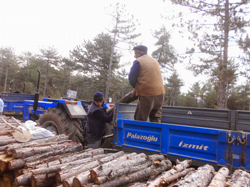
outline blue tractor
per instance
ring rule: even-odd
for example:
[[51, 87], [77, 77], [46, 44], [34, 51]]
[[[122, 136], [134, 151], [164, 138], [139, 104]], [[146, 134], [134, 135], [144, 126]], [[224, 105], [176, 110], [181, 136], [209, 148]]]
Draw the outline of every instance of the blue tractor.
[[[68, 135], [70, 139], [76, 142], [80, 142], [84, 145], [87, 144], [85, 131], [86, 127], [87, 113], [88, 108], [92, 101], [76, 101], [76, 99], [68, 98], [70, 97], [60, 99], [46, 98], [39, 102], [39, 91], [40, 75], [40, 71], [38, 70], [39, 75], [38, 80], [37, 89], [35, 95], [30, 99], [24, 100], [23, 103], [22, 113], [22, 117], [24, 121], [31, 120], [35, 121], [41, 126], [47, 129], [56, 134], [64, 134]], [[103, 144], [106, 147], [111, 147], [112, 137], [107, 136], [110, 137], [103, 140]], [[107, 125], [106, 135], [112, 134], [112, 125], [108, 124]]]

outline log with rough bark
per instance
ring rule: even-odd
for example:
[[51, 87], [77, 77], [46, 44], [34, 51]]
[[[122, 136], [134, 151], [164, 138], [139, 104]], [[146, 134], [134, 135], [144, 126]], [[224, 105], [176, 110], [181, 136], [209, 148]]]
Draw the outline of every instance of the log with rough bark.
[[209, 187], [225, 187], [227, 186], [226, 183], [227, 178], [229, 174], [229, 169], [225, 167], [221, 167], [223, 168], [220, 168], [218, 172], [217, 172], [209, 185]]
[[[75, 177], [73, 181], [74, 187], [80, 187], [86, 184], [91, 181], [90, 173], [88, 172], [83, 172], [85, 173], [80, 173]], [[112, 163], [110, 164], [109, 165], [110, 166], [114, 165], [114, 162], [119, 162], [117, 161], [123, 162], [125, 160], [129, 159], [146, 158], [146, 155], [143, 153], [139, 154], [135, 153], [131, 153], [120, 157], [108, 163]], [[145, 168], [152, 164], [152, 163], [153, 162], [149, 161], [143, 165], [142, 166], [142, 167], [139, 166], [133, 167], [133, 169], [136, 168], [138, 168], [133, 171], [135, 172]], [[122, 175], [122, 171], [120, 171], [115, 174], [113, 178], [126, 174], [126, 172], [125, 171]], [[127, 172], [132, 170], [133, 172], [132, 168], [122, 168], [125, 169], [126, 169]], [[96, 168], [97, 170], [97, 167], [93, 169], [95, 171]], [[103, 165], [105, 165], [108, 166], [107, 163]], [[112, 171], [111, 175], [113, 173]], [[111, 177], [112, 178], [110, 175], [109, 178]], [[100, 178], [99, 180], [101, 180]], [[97, 179], [98, 181], [98, 178]]]
[[58, 160], [60, 160], [60, 163], [66, 163], [71, 162], [76, 160], [85, 158], [100, 154], [104, 154], [104, 151], [101, 147], [100, 149], [96, 149], [90, 150], [86, 152], [86, 151], [82, 153], [76, 154], [73, 156], [66, 157]]
[[[63, 181], [63, 186], [66, 187], [73, 187], [73, 180], [75, 177], [76, 176], [72, 176], [68, 178]], [[75, 186], [74, 185], [74, 187], [75, 187]]]
[[184, 178], [174, 185], [174, 187], [178, 187], [190, 185], [191, 186], [207, 187], [211, 181], [214, 176], [213, 172], [214, 174], [214, 170], [215, 172], [214, 168], [210, 165], [207, 164], [203, 166], [198, 168], [196, 171], [192, 172], [191, 172], [187, 175]]
[[14, 186], [15, 184], [15, 186], [28, 185], [30, 186], [31, 182], [30, 180], [31, 180], [32, 173], [31, 172], [26, 174], [20, 175], [20, 176], [15, 178]]
[[0, 139], [0, 146], [8, 145], [9, 144], [17, 142], [14, 138], [10, 137], [11, 138]]
[[106, 182], [100, 185], [103, 187], [113, 187], [125, 185], [129, 183], [136, 182], [136, 181], [145, 180], [153, 173], [154, 173], [154, 169], [152, 167], [148, 167], [148, 168], [142, 170], [129, 175], [123, 176], [120, 177]]
[[46, 143], [59, 142], [57, 141], [69, 140], [69, 137], [64, 134], [61, 134], [59, 135], [47, 138], [35, 140], [30, 140], [29, 142], [21, 143], [16, 143], [8, 146], [5, 150], [5, 154], [9, 156], [11, 156], [14, 150], [17, 149], [22, 148], [35, 146], [39, 146]]
[[139, 158], [141, 159], [131, 160], [126, 160], [122, 162], [118, 163], [117, 163], [111, 167], [106, 167], [100, 166], [97, 168], [93, 170], [90, 170], [91, 178], [92, 181], [95, 181], [97, 177], [105, 176], [109, 175], [112, 171], [113, 170], [117, 170], [123, 168], [131, 167], [134, 166], [141, 165], [147, 162], [147, 159], [145, 158]]
[[189, 168], [187, 169], [182, 170], [184, 171], [177, 172], [177, 173], [170, 176], [166, 178], [162, 179], [161, 184], [160, 184], [156, 186], [157, 185], [153, 186], [156, 187], [163, 185], [170, 184], [171, 182], [176, 180], [187, 175], [189, 172], [195, 171], [195, 169], [193, 168]]
[[108, 157], [106, 157], [102, 159], [100, 159], [101, 164], [102, 163], [106, 163], [115, 159], [125, 154], [125, 152], [124, 151], [120, 151], [118, 152], [113, 154]]
[[161, 161], [165, 159], [165, 157], [163, 155], [155, 154], [153, 155], [148, 156], [148, 159], [152, 161], [153, 162], [157, 160], [157, 161]]
[[233, 173], [231, 178], [227, 180], [226, 184], [231, 187], [249, 187], [250, 185], [250, 174], [245, 171], [238, 169], [239, 170], [235, 170], [234, 173]]
[[80, 165], [77, 167], [75, 167], [69, 170], [66, 170], [66, 172], [63, 170], [57, 173], [56, 180], [57, 182], [61, 182], [67, 178], [74, 176], [78, 173], [81, 173], [89, 170], [99, 165], [99, 162], [98, 161], [94, 161], [88, 164]]
[[106, 156], [107, 155], [104, 154], [100, 155], [96, 155], [95, 157], [91, 158], [91, 157], [79, 160], [75, 160], [77, 161], [61, 164], [55, 165], [48, 167], [43, 167], [36, 169], [31, 170], [31, 172], [35, 175], [37, 175], [47, 173], [56, 172], [60, 170], [64, 170], [69, 167], [71, 168], [78, 167], [76, 166], [87, 164], [100, 158], [102, 158]]
[[24, 167], [26, 162], [30, 162], [41, 159], [46, 158], [53, 155], [61, 155], [67, 153], [81, 151], [82, 149], [82, 145], [80, 144], [76, 144], [74, 145], [68, 146], [64, 149], [56, 150], [45, 153], [40, 154], [28, 157], [24, 159], [15, 159], [9, 162], [8, 165], [9, 170], [18, 169]]
[[74, 177], [73, 182], [73, 186], [76, 187], [81, 187], [90, 182], [91, 182], [91, 177], [89, 171], [85, 171], [87, 172], [81, 173], [79, 174]]
[[[150, 176], [154, 176], [167, 169], [171, 167], [172, 165], [172, 163], [168, 160], [162, 160], [161, 162], [156, 165], [152, 166], [146, 168], [131, 174], [125, 175], [122, 176], [106, 182], [100, 185], [103, 187], [121, 186], [126, 184], [140, 181], [148, 179]], [[159, 156], [158, 159], [161, 159]], [[150, 157], [152, 158], [154, 157]], [[155, 159], [151, 159], [153, 160]]]
[[64, 149], [67, 147], [73, 146], [71, 145], [66, 145], [60, 144], [58, 145], [45, 146], [37, 147], [31, 147], [25, 148], [15, 149], [12, 155], [13, 158], [24, 158], [32, 156], [32, 155], [45, 153], [51, 151], [57, 150]]
[[159, 186], [161, 183], [162, 181], [164, 184], [164, 180], [175, 174], [177, 174], [177, 173], [182, 171], [187, 168], [191, 166], [192, 160], [185, 160], [181, 162], [177, 159], [176, 161], [177, 165], [172, 168], [171, 170], [164, 172], [164, 173], [153, 180], [148, 181], [147, 184], [148, 187], [152, 187]]
[[51, 174], [47, 174], [35, 175], [31, 176], [31, 186], [34, 187], [48, 187], [52, 186], [55, 182], [55, 179], [56, 173], [49, 173]]
[[46, 163], [52, 161], [58, 160], [60, 157], [60, 155], [56, 155], [54, 156], [50, 156], [46, 158], [41, 159], [34, 161], [30, 162], [26, 162], [25, 165], [26, 168], [34, 168], [38, 165], [44, 163]]
[[150, 177], [150, 181], [151, 180], [155, 179], [158, 175], [167, 170], [169, 170], [172, 166], [172, 164], [170, 160], [162, 160], [162, 161], [158, 163], [157, 161], [154, 161], [153, 164], [154, 171]]

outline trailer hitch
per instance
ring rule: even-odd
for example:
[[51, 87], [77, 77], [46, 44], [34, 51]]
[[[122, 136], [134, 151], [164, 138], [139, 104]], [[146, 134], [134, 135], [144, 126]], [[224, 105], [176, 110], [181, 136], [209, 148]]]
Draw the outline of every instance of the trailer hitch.
[[246, 135], [244, 134], [242, 134], [242, 140], [239, 135], [237, 138], [237, 139], [239, 142], [239, 143], [243, 145], [246, 144]]

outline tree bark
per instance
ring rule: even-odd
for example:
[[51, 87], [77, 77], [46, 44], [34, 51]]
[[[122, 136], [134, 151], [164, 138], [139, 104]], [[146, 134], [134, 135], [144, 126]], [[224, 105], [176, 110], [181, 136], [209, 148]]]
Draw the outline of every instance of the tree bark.
[[20, 176], [15, 178], [15, 182], [13, 183], [17, 186], [24, 185], [30, 185], [31, 183], [30, 178], [31, 180], [32, 173], [27, 173], [29, 174], [24, 174]]
[[157, 186], [157, 187], [163, 185], [168, 184], [173, 181], [178, 179], [179, 178], [180, 178], [186, 175], [190, 172], [196, 170], [193, 168], [187, 168], [189, 169], [184, 169], [184, 170], [172, 175], [167, 178], [162, 179], [161, 183], [158, 185]]
[[227, 183], [226, 184], [231, 187], [249, 187], [250, 185], [250, 174], [245, 171], [239, 169], [235, 171], [234, 172], [231, 178], [227, 180]]
[[161, 183], [163, 181], [171, 176], [175, 174], [177, 174], [177, 173], [182, 171], [188, 167], [190, 167], [190, 166], [192, 162], [191, 160], [185, 160], [181, 162], [177, 159], [176, 161], [177, 165], [175, 166], [170, 170], [165, 172], [161, 175], [155, 179], [151, 181], [148, 181], [147, 184], [148, 187], [152, 187], [159, 186]]
[[95, 179], [98, 177], [105, 176], [109, 175], [112, 171], [113, 170], [118, 170], [118, 169], [130, 167], [144, 164], [147, 160], [146, 158], [139, 158], [141, 159], [131, 160], [127, 160], [120, 163], [116, 163], [116, 164], [112, 166], [114, 167], [106, 167], [100, 166], [96, 169], [94, 170], [90, 170], [91, 178], [92, 181], [94, 181], [98, 182], [99, 181]]
[[63, 186], [66, 187], [73, 187], [73, 180], [75, 177], [76, 176], [71, 176], [73, 177], [70, 177], [64, 180], [63, 182]]
[[69, 140], [69, 137], [64, 134], [61, 134], [59, 135], [47, 138], [35, 140], [32, 140], [28, 142], [22, 143], [16, 143], [8, 146], [5, 150], [5, 154], [9, 156], [11, 156], [14, 150], [16, 149], [30, 147], [35, 146], [33, 147], [37, 146], [40, 146], [45, 143], [58, 142], [58, 141]]
[[88, 164], [81, 165], [77, 167], [75, 167], [69, 170], [66, 170], [66, 172], [62, 170], [63, 171], [58, 172], [57, 175], [56, 180], [59, 182], [61, 182], [67, 178], [74, 176], [75, 174], [84, 172], [89, 170], [99, 165], [99, 162], [98, 161], [94, 161]]
[[8, 145], [8, 144], [12, 143], [16, 143], [17, 141], [13, 138], [9, 138], [7, 139], [0, 139], [0, 146]]
[[211, 181], [213, 177], [214, 168], [211, 166], [207, 164], [203, 166], [198, 168], [196, 171], [192, 172], [189, 173], [184, 179], [179, 181], [179, 182], [174, 185], [174, 187], [179, 187], [188, 185], [192, 186], [207, 187]]
[[74, 155], [74, 156], [67, 157], [65, 158], [59, 159], [60, 163], [66, 163], [71, 162], [76, 160], [85, 158], [89, 157], [93, 157], [94, 155], [103, 154], [104, 154], [104, 150], [100, 148], [101, 149], [97, 149], [89, 150], [89, 151]]
[[31, 186], [34, 187], [47, 187], [51, 186], [55, 183], [55, 179], [56, 173], [51, 173], [47, 175], [45, 174], [37, 175], [33, 175], [31, 178]]
[[8, 167], [10, 170], [17, 169], [24, 167], [26, 162], [31, 162], [40, 159], [47, 158], [45, 157], [56, 155], [60, 155], [64, 154], [68, 152], [74, 152], [81, 151], [82, 149], [82, 145], [80, 144], [75, 144], [77, 145], [72, 145], [65, 148], [66, 149], [57, 150], [45, 153], [32, 156], [28, 157], [24, 159], [15, 159], [11, 161], [8, 163]]
[[218, 172], [215, 175], [213, 179], [209, 185], [208, 187], [215, 187], [213, 186], [222, 187], [226, 187], [227, 185], [225, 184], [226, 180], [227, 176], [228, 178], [229, 173], [229, 169], [225, 167], [221, 167], [223, 168], [220, 168]]
[[86, 172], [78, 174], [78, 175], [74, 177], [73, 182], [73, 186], [76, 187], [81, 187], [85, 185], [86, 184], [91, 181], [91, 177], [89, 171], [86, 171]]

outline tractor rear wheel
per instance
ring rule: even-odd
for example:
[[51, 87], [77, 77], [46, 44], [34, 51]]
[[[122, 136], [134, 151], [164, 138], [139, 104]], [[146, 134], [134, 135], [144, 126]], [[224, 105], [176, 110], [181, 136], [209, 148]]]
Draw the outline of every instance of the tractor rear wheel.
[[52, 132], [54, 132], [57, 134], [64, 134], [68, 135], [71, 140], [79, 143], [83, 143], [85, 141], [84, 140], [81, 133], [83, 131], [82, 130], [80, 126], [80, 122], [78, 119], [70, 118], [64, 108], [60, 107], [55, 107], [57, 108], [50, 108], [39, 117], [38, 122], [40, 125], [41, 126]]

